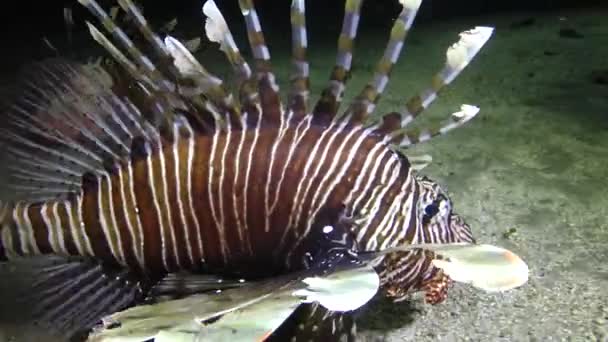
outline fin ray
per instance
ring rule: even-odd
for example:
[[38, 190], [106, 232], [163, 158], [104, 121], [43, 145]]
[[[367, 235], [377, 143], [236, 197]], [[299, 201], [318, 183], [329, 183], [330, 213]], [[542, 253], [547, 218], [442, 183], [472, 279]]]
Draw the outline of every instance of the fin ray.
[[356, 341], [356, 324], [352, 313], [332, 313], [318, 304], [314, 303], [300, 306], [268, 339], [267, 342], [292, 341], [298, 342], [311, 341], [337, 341], [352, 342]]
[[459, 41], [450, 46], [446, 53], [446, 61], [442, 70], [436, 73], [431, 82], [431, 87], [412, 97], [406, 101], [405, 108], [399, 113], [390, 113], [384, 116], [382, 124], [370, 123], [370, 126], [376, 125], [376, 133], [391, 137], [392, 142], [400, 147], [407, 148], [436, 136], [444, 134], [453, 129], [462, 126], [478, 113], [479, 108], [469, 105], [462, 105], [461, 110], [452, 114], [448, 123], [431, 125], [418, 132], [414, 130], [407, 131], [406, 127], [412, 122], [438, 97], [439, 93], [455, 79], [474, 58], [493, 33], [493, 29], [489, 27], [474, 27], [476, 28], [460, 33]]
[[382, 57], [378, 63], [372, 79], [351, 103], [341, 120], [348, 120], [353, 124], [362, 124], [373, 112], [379, 100], [389, 81], [392, 68], [397, 62], [401, 54], [404, 41], [412, 25], [420, 6], [421, 0], [400, 0], [403, 7], [391, 30], [390, 37]]
[[454, 80], [474, 58], [479, 51], [492, 35], [493, 29], [488, 27], [478, 27], [461, 33], [459, 41], [453, 44], [446, 52], [446, 62], [444, 68], [433, 76], [431, 87], [407, 100], [404, 112], [401, 113], [402, 119], [401, 126], [405, 127], [411, 122], [435, 100], [440, 92]]
[[291, 86], [289, 93], [289, 106], [295, 113], [297, 117], [302, 117], [308, 113], [309, 85], [309, 64], [306, 57], [306, 52], [308, 43], [307, 38], [305, 0], [292, 0], [291, 11], [292, 41], [292, 69], [290, 78]]
[[240, 9], [245, 20], [250, 45], [255, 61], [254, 69], [257, 81], [257, 92], [259, 96], [262, 109], [262, 117], [265, 122], [278, 124], [282, 122], [284, 113], [281, 102], [279, 92], [279, 87], [271, 66], [269, 49], [265, 42], [264, 36], [259, 19], [252, 0], [239, 0]]
[[346, 82], [350, 72], [352, 64], [353, 48], [354, 40], [356, 36], [359, 24], [360, 14], [361, 7], [363, 0], [346, 0], [345, 5], [345, 11], [342, 28], [338, 41], [338, 51], [336, 59], [336, 63], [331, 74], [329, 83], [323, 90], [320, 98], [317, 102], [313, 111], [313, 114], [316, 120], [322, 122], [328, 122], [334, 119], [340, 106]]
[[15, 303], [27, 308], [21, 317], [13, 317], [13, 319], [34, 321], [41, 326], [63, 336], [70, 337], [85, 333], [89, 329], [104, 316], [127, 307], [143, 299], [143, 289], [147, 286], [146, 281], [124, 269], [106, 265], [94, 261], [81, 258], [53, 257], [35, 257], [17, 261], [21, 267], [15, 277], [25, 285], [19, 287], [13, 299]]
[[19, 98], [9, 106], [5, 121], [0, 125], [2, 153], [2, 158], [8, 162], [0, 166], [6, 176], [0, 182], [4, 188], [21, 188], [4, 200], [23, 200], [38, 201], [65, 196], [79, 191], [83, 173], [103, 174], [107, 172], [104, 165], [108, 160], [119, 161], [130, 156], [132, 139], [139, 136], [146, 137], [152, 136], [154, 129], [147, 120], [136, 111], [128, 99], [123, 99], [113, 92], [110, 77], [102, 68], [91, 65], [77, 65], [61, 59], [54, 59], [27, 66], [22, 87], [33, 90], [43, 96], [26, 95]]
[[443, 135], [450, 131], [463, 125], [469, 121], [478, 114], [479, 108], [475, 106], [465, 104], [461, 106], [461, 110], [453, 113], [450, 118], [446, 123], [441, 123], [427, 127], [419, 131], [417, 130], [408, 130], [404, 128], [391, 132], [391, 143], [401, 148], [409, 148], [417, 144], [427, 141], [436, 136]]

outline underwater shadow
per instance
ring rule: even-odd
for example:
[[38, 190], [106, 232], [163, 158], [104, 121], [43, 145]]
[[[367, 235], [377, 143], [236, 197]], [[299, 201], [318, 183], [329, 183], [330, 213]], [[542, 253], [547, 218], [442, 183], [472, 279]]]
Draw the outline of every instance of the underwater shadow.
[[416, 318], [422, 311], [415, 305], [414, 301], [407, 300], [402, 302], [396, 303], [389, 299], [379, 295], [380, 298], [375, 298], [362, 308], [356, 314], [357, 324], [358, 328], [365, 330], [380, 331], [388, 331], [406, 327], [414, 322]]

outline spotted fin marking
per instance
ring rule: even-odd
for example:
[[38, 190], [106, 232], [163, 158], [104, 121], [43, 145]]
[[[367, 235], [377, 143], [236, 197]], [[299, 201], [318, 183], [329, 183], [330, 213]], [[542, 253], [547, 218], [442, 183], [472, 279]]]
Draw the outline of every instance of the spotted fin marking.
[[346, 0], [345, 5], [345, 11], [342, 29], [338, 42], [338, 51], [335, 65], [331, 74], [329, 83], [323, 91], [320, 98], [314, 108], [313, 114], [317, 122], [327, 123], [334, 119], [340, 106], [346, 83], [348, 77], [352, 66], [353, 46], [357, 33], [360, 17], [360, 11], [363, 0]]

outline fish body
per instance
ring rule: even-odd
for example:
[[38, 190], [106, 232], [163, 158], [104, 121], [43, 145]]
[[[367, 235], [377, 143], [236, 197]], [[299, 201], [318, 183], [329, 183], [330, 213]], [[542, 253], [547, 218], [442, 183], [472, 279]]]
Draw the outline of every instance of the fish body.
[[[72, 198], [31, 204], [17, 203], [11, 212], [17, 227], [25, 227], [28, 220], [34, 232], [33, 237], [23, 234], [26, 230], [17, 229], [13, 244], [6, 244], [14, 254], [23, 255], [38, 251], [43, 254], [88, 255], [129, 267], [169, 272], [183, 270], [201, 271], [202, 266], [219, 269], [231, 264], [241, 272], [256, 274], [284, 271], [287, 257], [302, 255], [294, 252], [307, 234], [322, 207], [336, 208], [358, 201], [351, 209], [356, 212], [368, 200], [391, 202], [400, 207], [388, 218], [395, 221], [400, 212], [411, 212], [414, 208], [397, 200], [419, 193], [407, 163], [396, 155], [387, 154], [377, 137], [338, 129], [322, 129], [304, 121], [279, 133], [276, 129], [254, 130], [237, 130], [211, 136], [195, 135], [191, 126], [184, 121], [174, 126], [175, 131], [183, 130], [186, 134], [177, 133], [174, 142], [159, 141], [157, 146], [133, 146], [132, 150], [145, 150], [146, 154], [117, 166], [105, 175], [84, 177], [81, 193]], [[388, 207], [380, 207], [372, 226], [389, 229], [387, 225], [381, 226], [380, 218], [386, 218]], [[372, 189], [376, 189], [390, 179], [384, 197], [372, 198]], [[361, 231], [361, 240], [378, 243], [373, 230]], [[268, 260], [264, 265], [250, 265], [248, 261], [255, 256], [255, 260]], [[323, 138], [332, 143], [320, 144]]]
[[[75, 324], [86, 327], [103, 315], [137, 304], [170, 273], [185, 272], [257, 279], [286, 274], [306, 268], [308, 259], [329, 247], [313, 239], [319, 230], [344, 223], [344, 242], [358, 251], [378, 251], [402, 244], [474, 242], [469, 226], [452, 209], [452, 202], [438, 184], [417, 174], [401, 150], [460, 126], [477, 114], [478, 108], [465, 105], [444, 124], [430, 127], [416, 134], [406, 128], [467, 65], [490, 36], [492, 29], [479, 27], [461, 34], [461, 40], [448, 49], [446, 66], [434, 76], [429, 89], [405, 102], [404, 111], [390, 113], [376, 120], [370, 116], [384, 90], [421, 1], [400, 1], [404, 8], [395, 21], [384, 53], [373, 78], [342, 113], [338, 113], [352, 58], [352, 45], [357, 31], [361, 1], [347, 0], [335, 67], [315, 107], [309, 105], [307, 49], [304, 0], [292, 1], [293, 70], [288, 100], [282, 104], [261, 27], [252, 1], [240, 1], [255, 62], [253, 69], [241, 55], [220, 12], [211, 0], [204, 5], [208, 38], [219, 45], [234, 69], [237, 94], [228, 93], [224, 82], [206, 70], [180, 41], [170, 36], [162, 39], [152, 31], [136, 6], [129, 0], [117, 1], [145, 40], [147, 56], [94, 0], [79, 1], [97, 17], [111, 37], [107, 37], [92, 24], [88, 24], [93, 38], [106, 48], [114, 63], [110, 65], [81, 65], [65, 60], [47, 61], [31, 69], [21, 96], [10, 108], [2, 128], [2, 145], [8, 176], [1, 186], [10, 192], [3, 198], [0, 215], [0, 260], [10, 260], [26, 256], [47, 255], [82, 258], [79, 263], [45, 268], [37, 285], [45, 289], [60, 284], [77, 292], [70, 294], [61, 292], [44, 299], [47, 308], [62, 302], [63, 309], [45, 315], [47, 320], [64, 322], [87, 308], [85, 298], [93, 302], [114, 295]], [[449, 278], [432, 263], [432, 253], [414, 249], [382, 258], [375, 264], [385, 293], [397, 300], [416, 290], [426, 290], [429, 303], [444, 300]], [[110, 275], [111, 283], [100, 289], [95, 285], [98, 277]], [[334, 317], [319, 310], [322, 318]], [[330, 336], [337, 330], [333, 321]]]

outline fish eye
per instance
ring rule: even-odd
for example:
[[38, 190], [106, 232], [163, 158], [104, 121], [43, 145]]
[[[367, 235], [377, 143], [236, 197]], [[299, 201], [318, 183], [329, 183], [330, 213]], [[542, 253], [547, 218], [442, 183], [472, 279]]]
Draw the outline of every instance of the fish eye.
[[438, 203], [434, 202], [426, 206], [424, 215], [429, 217], [430, 218], [434, 217], [439, 211]]
[[443, 199], [440, 195], [439, 197], [429, 204], [424, 208], [424, 214], [422, 219], [422, 223], [426, 225], [427, 224], [428, 224], [433, 217], [439, 213], [439, 205]]

